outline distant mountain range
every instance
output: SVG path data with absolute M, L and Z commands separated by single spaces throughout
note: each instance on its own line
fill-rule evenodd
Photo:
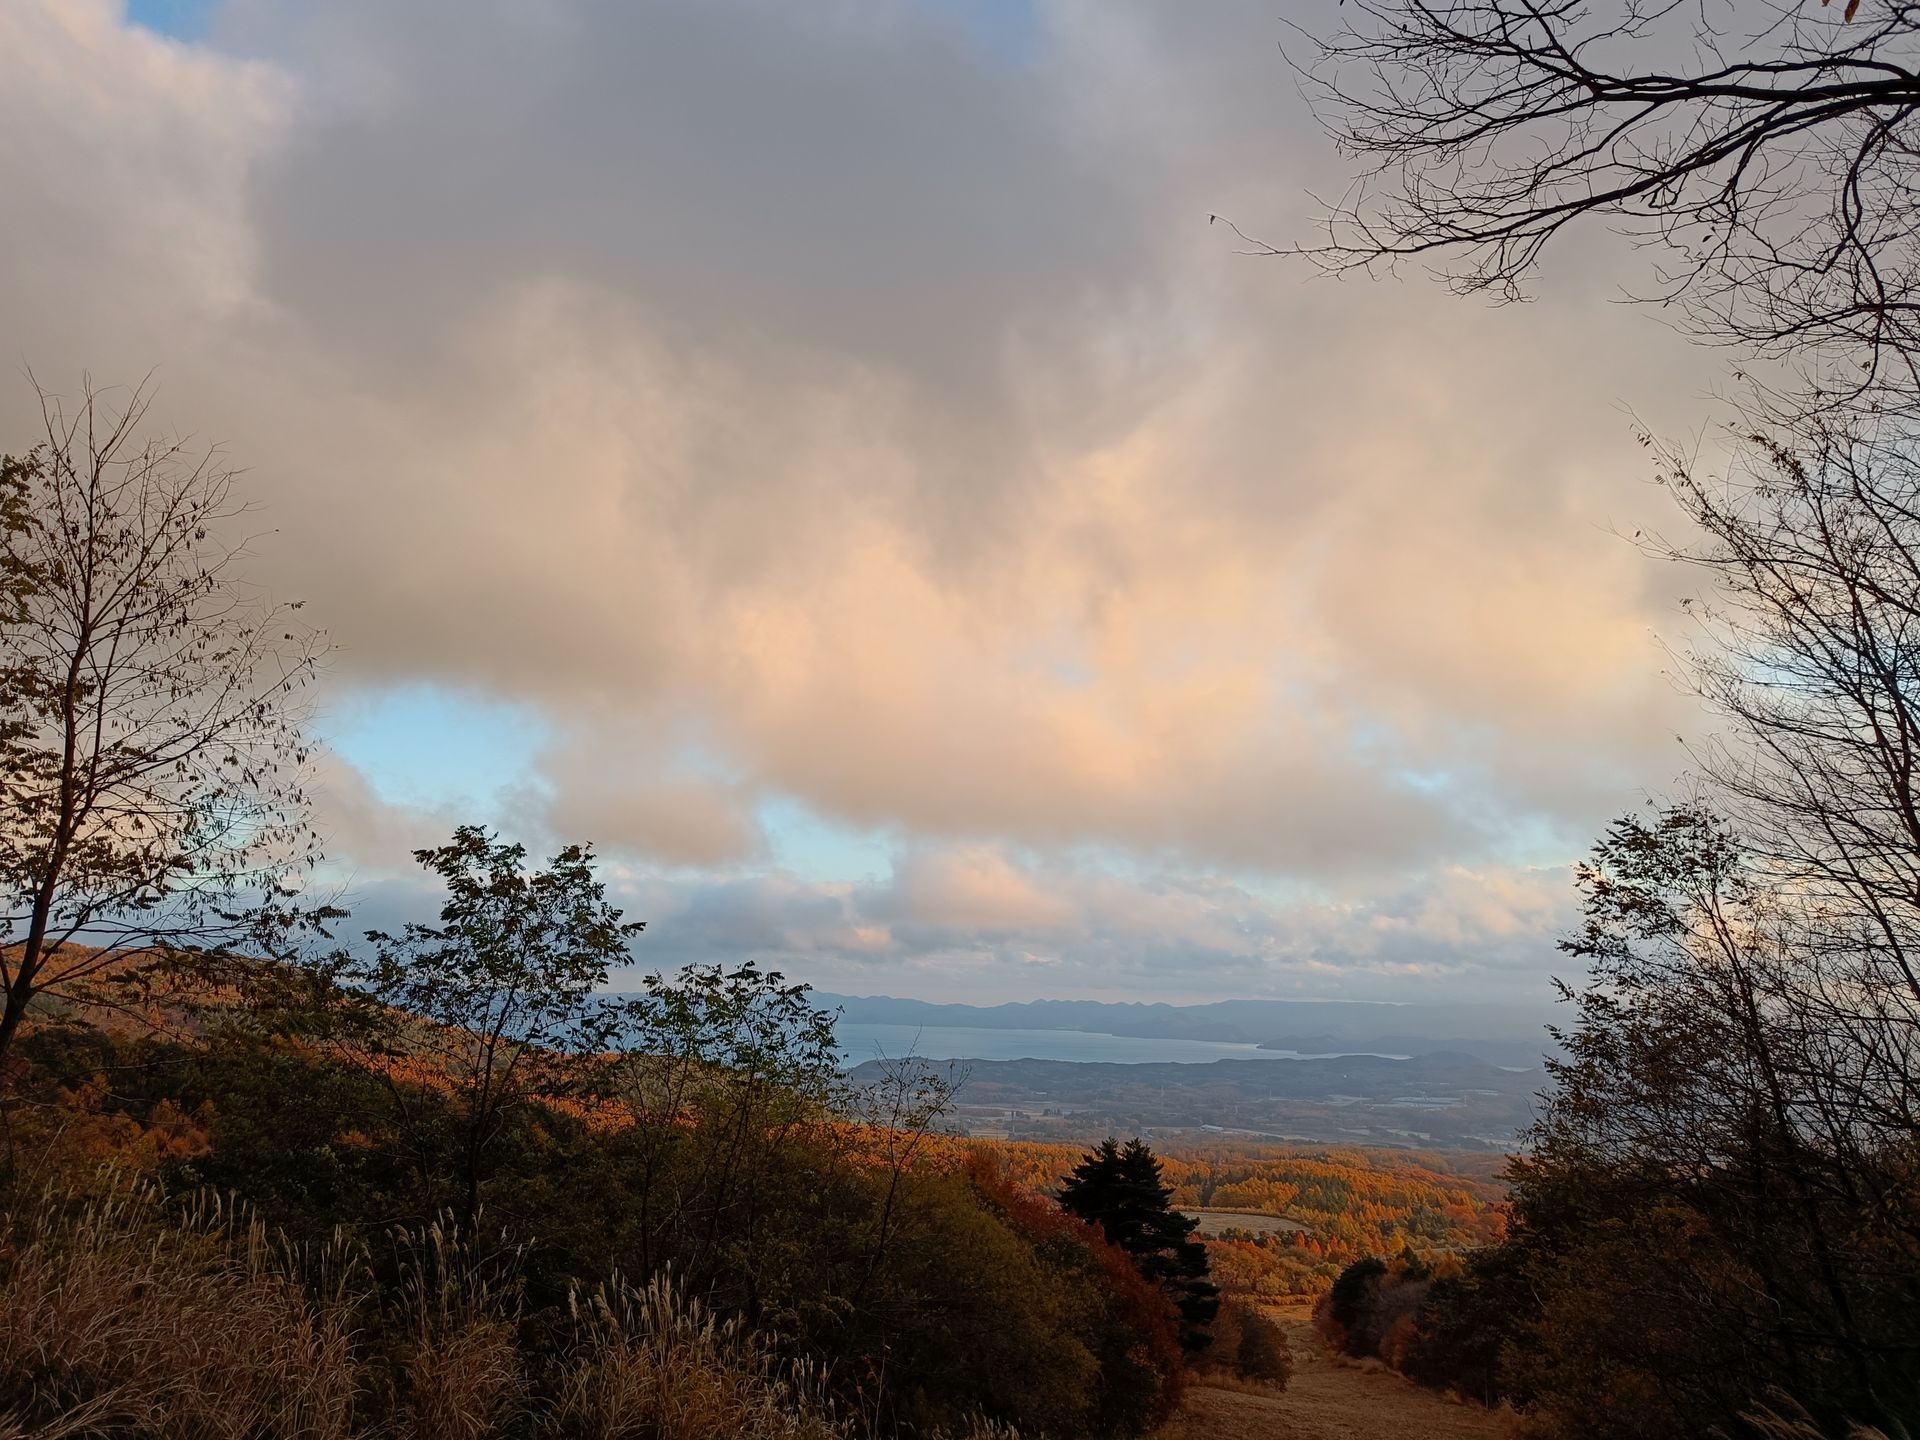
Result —
M 1373 1053 L 1419 1055 L 1442 1049 L 1471 1055 L 1494 1064 L 1532 1066 L 1554 1048 L 1545 1028 L 1551 1016 L 1545 1006 L 1389 1003 L 1344 1001 L 1234 1000 L 1188 1005 L 1060 1000 L 1041 1000 L 986 1006 L 813 992 L 816 1003 L 840 1010 L 845 1022 L 1007 1030 L 1063 1030 L 1148 1039 L 1211 1040 L 1307 1053 Z

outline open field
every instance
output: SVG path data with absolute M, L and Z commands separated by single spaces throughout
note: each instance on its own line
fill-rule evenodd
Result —
M 1204 1237 L 1212 1238 L 1233 1231 L 1262 1235 L 1279 1234 L 1310 1233 L 1311 1227 L 1297 1220 L 1259 1212 L 1189 1207 L 1186 1212 L 1198 1222 L 1198 1232 Z

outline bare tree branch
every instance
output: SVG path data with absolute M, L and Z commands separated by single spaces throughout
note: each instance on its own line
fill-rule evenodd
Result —
M 1339 31 L 1315 39 L 1298 71 L 1317 111 L 1360 172 L 1355 187 L 1325 214 L 1321 239 L 1285 248 L 1338 273 L 1426 260 L 1459 291 L 1520 300 L 1545 249 L 1571 224 L 1594 218 L 1658 247 L 1656 284 L 1643 298 L 1680 309 L 1695 335 L 1796 364 L 1806 385 L 1792 397 L 1796 410 L 1874 393 L 1903 408 L 1920 404 L 1920 165 L 1920 8 L 1902 3 L 1849 4 L 1843 12 L 1780 0 L 1740 8 L 1695 0 L 1348 0 Z

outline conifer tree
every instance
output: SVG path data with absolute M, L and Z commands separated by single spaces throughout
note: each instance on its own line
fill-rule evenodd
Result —
M 1180 1314 L 1182 1344 L 1190 1351 L 1202 1350 L 1211 1340 L 1208 1329 L 1220 1306 L 1218 1287 L 1209 1281 L 1209 1260 L 1204 1244 L 1192 1238 L 1198 1221 L 1172 1208 L 1172 1191 L 1164 1182 L 1160 1162 L 1147 1145 L 1135 1138 L 1122 1147 L 1111 1136 L 1087 1154 L 1062 1184 L 1059 1201 L 1067 1211 L 1101 1227 L 1108 1241 L 1126 1252 L 1142 1275 L 1166 1292 Z

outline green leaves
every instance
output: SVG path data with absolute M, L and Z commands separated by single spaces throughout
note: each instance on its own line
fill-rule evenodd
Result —
M 657 973 L 646 976 L 641 993 L 624 999 L 614 1016 L 620 1028 L 620 1048 L 639 1057 L 687 1061 L 726 1072 L 819 1105 L 836 1097 L 839 1072 L 833 1013 L 813 1008 L 806 985 L 788 984 L 783 975 L 748 962 L 738 966 L 692 965 L 670 977 Z
M 415 851 L 415 860 L 441 879 L 447 889 L 438 924 L 408 923 L 399 934 L 368 930 L 364 950 L 336 952 L 323 966 L 333 1035 L 388 1074 L 403 1125 L 417 1113 L 405 1100 L 401 1085 L 451 1086 L 459 1102 L 462 1130 L 456 1158 L 469 1223 L 478 1215 L 481 1187 L 506 1116 L 529 1100 L 555 1101 L 587 1091 L 594 1063 L 613 1031 L 606 1018 L 610 1002 L 594 998 L 643 928 L 607 901 L 589 846 L 568 846 L 539 871 L 527 870 L 527 851 L 477 826 L 462 826 L 444 846 Z

